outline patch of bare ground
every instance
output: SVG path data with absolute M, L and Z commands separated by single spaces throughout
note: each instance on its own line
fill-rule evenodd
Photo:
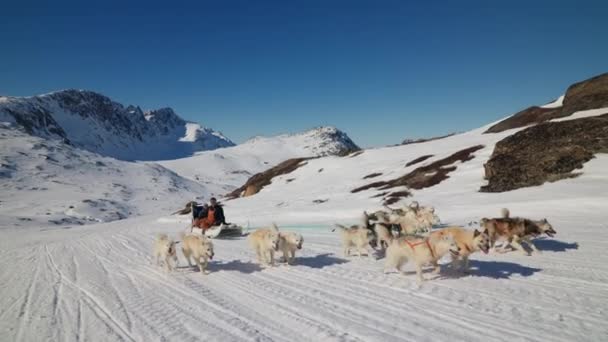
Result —
M 407 163 L 406 163 L 405 167 L 409 167 L 410 166 L 424 161 L 434 156 L 435 155 L 424 155 L 422 156 L 417 158 Z
M 383 198 L 383 204 L 386 205 L 390 205 L 395 203 L 404 198 L 411 196 L 411 192 L 407 191 L 408 190 L 402 190 L 404 191 L 400 191 L 392 192 L 387 196 Z
M 256 174 L 249 178 L 245 184 L 226 195 L 226 199 L 234 199 L 240 197 L 247 197 L 256 194 L 266 186 L 270 184 L 273 178 L 282 175 L 290 173 L 302 166 L 307 165 L 306 161 L 314 158 L 295 158 L 289 159 L 265 171 Z
M 608 73 L 606 73 L 572 85 L 567 90 L 561 107 L 553 108 L 544 108 L 537 106 L 529 107 L 494 125 L 483 133 L 498 133 L 510 129 L 517 128 L 548 121 L 557 118 L 569 116 L 575 112 L 583 110 L 602 108 L 608 106 Z
M 377 177 L 382 175 L 382 173 L 373 173 L 369 174 L 363 177 L 363 179 L 368 179 Z
M 410 189 L 421 189 L 433 186 L 448 178 L 448 174 L 458 168 L 453 164 L 459 161 L 464 162 L 468 161 L 474 158 L 473 153 L 483 148 L 483 145 L 477 145 L 459 151 L 445 158 L 436 161 L 427 165 L 419 167 L 403 176 L 387 181 L 380 181 L 371 183 L 351 190 L 352 194 L 362 191 L 374 188 L 381 190 L 385 190 L 397 187 L 406 187 Z

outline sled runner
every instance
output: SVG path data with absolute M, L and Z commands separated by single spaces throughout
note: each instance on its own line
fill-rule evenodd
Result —
M 220 238 L 227 237 L 242 236 L 242 227 L 237 225 L 233 224 L 226 225 L 222 224 L 218 226 L 214 226 L 209 228 L 204 231 L 204 235 L 210 238 Z M 202 233 L 202 229 L 194 227 L 193 230 L 200 230 Z

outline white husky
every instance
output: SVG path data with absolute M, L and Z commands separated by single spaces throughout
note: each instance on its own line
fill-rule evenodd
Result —
M 209 260 L 214 258 L 214 250 L 212 241 L 207 237 L 195 234 L 189 234 L 187 235 L 182 233 L 182 250 L 190 268 L 192 266 L 190 258 L 192 257 L 202 274 L 206 274 L 210 273 L 206 269 Z
M 279 250 L 282 251 L 284 260 L 289 264 L 292 264 L 295 258 L 296 250 L 302 249 L 304 239 L 300 234 L 293 232 L 279 232 Z
M 390 224 L 398 224 L 401 228 L 403 233 L 410 235 L 429 232 L 433 225 L 438 224 L 440 221 L 438 216 L 436 215 L 434 207 L 428 206 L 420 206 L 417 202 L 413 202 L 409 206 L 405 206 L 401 209 L 395 209 L 385 206 L 385 208 L 389 210 L 388 216 Z
M 364 251 L 369 257 L 373 257 L 372 247 L 369 243 L 374 239 L 373 232 L 367 228 L 355 225 L 355 226 L 348 227 L 338 224 L 334 225 L 340 229 L 343 245 L 343 253 L 344 257 L 348 257 L 350 254 L 350 250 L 353 246 L 357 251 L 360 258 Z
M 424 279 L 422 273 L 422 266 L 426 264 L 430 264 L 434 266 L 434 273 L 439 273 L 440 269 L 437 261 L 449 252 L 454 257 L 458 257 L 459 253 L 459 248 L 451 234 L 440 234 L 432 233 L 426 237 L 402 237 L 393 241 L 386 251 L 385 272 L 395 268 L 403 274 L 405 272 L 400 268 L 410 260 L 416 264 L 417 282 L 420 285 Z
M 160 266 L 162 261 L 166 270 L 171 271 L 178 265 L 178 261 L 176 251 L 176 242 L 169 238 L 167 234 L 158 234 L 156 239 L 154 243 L 153 252 L 156 259 L 156 264 Z
M 255 251 L 258 263 L 263 266 L 267 265 L 274 266 L 274 255 L 279 249 L 279 231 L 277 225 L 273 223 L 271 227 L 258 229 L 248 236 L 248 240 L 251 247 Z

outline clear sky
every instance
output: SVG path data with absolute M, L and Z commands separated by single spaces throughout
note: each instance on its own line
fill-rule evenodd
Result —
M 347 132 L 362 147 L 399 143 L 404 138 L 432 136 L 475 128 L 533 104 L 543 104 L 561 95 L 569 84 L 608 71 L 608 1 L 314 1 L 233 1 L 161 2 L 107 1 L 100 3 L 49 1 L 3 1 L 0 7 L 0 95 L 27 96 L 68 88 L 95 90 L 125 104 L 135 104 L 147 109 L 169 106 L 186 119 L 196 121 L 220 131 L 239 143 L 254 135 L 299 131 L 321 125 L 333 125 Z

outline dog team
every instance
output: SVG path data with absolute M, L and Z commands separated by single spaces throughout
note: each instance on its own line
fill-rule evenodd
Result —
M 467 272 L 469 255 L 479 251 L 487 254 L 491 248 L 500 253 L 505 252 L 509 246 L 528 255 L 521 243 L 525 243 L 533 252 L 540 253 L 531 240 L 543 234 L 553 237 L 556 232 L 546 219 L 537 220 L 515 217 L 511 217 L 508 209 L 502 209 L 501 218 L 481 218 L 480 228 L 473 230 L 455 226 L 432 230 L 440 221 L 433 207 L 420 206 L 416 201 L 409 205 L 396 209 L 385 206 L 386 210 L 379 210 L 372 213 L 363 212 L 360 224 L 347 227 L 337 223 L 342 240 L 344 258 L 349 256 L 354 250 L 360 258 L 363 254 L 372 257 L 375 248 L 384 252 L 385 258 L 384 272 L 395 270 L 402 272 L 401 267 L 410 261 L 415 264 L 418 284 L 423 281 L 422 266 L 429 265 L 434 267 L 434 273 L 439 273 L 440 269 L 438 261 L 446 255 L 450 254 L 452 269 Z M 251 233 L 247 239 L 256 256 L 258 263 L 263 266 L 275 266 L 275 253 L 282 252 L 283 260 L 289 264 L 294 262 L 296 251 L 302 248 L 304 239 L 300 234 L 293 232 L 281 232 L 275 223 L 269 227 L 258 229 Z M 212 240 L 201 235 L 181 233 L 182 252 L 191 268 L 191 257 L 202 273 L 207 274 L 206 268 L 208 261 L 214 257 Z M 163 263 L 170 272 L 177 264 L 176 243 L 165 234 L 159 234 L 154 244 L 154 253 L 157 264 Z M 497 241 L 503 243 L 499 250 L 496 245 Z
M 300 234 L 293 232 L 279 232 L 277 225 L 273 223 L 271 227 L 259 229 L 249 234 L 248 239 L 250 245 L 255 252 L 259 264 L 263 266 L 275 266 L 275 252 L 282 252 L 284 261 L 290 264 L 294 263 L 296 250 L 302 249 L 304 239 Z M 182 247 L 182 251 L 190 267 L 193 267 L 191 260 L 192 259 L 202 274 L 208 274 L 207 268 L 208 261 L 213 259 L 214 253 L 213 244 L 210 238 L 203 235 L 194 233 L 190 234 L 180 233 Z M 175 241 L 169 238 L 167 234 L 159 234 L 154 243 L 154 255 L 157 265 L 163 265 L 167 271 L 172 271 L 178 264 L 177 252 L 176 245 L 181 241 Z

